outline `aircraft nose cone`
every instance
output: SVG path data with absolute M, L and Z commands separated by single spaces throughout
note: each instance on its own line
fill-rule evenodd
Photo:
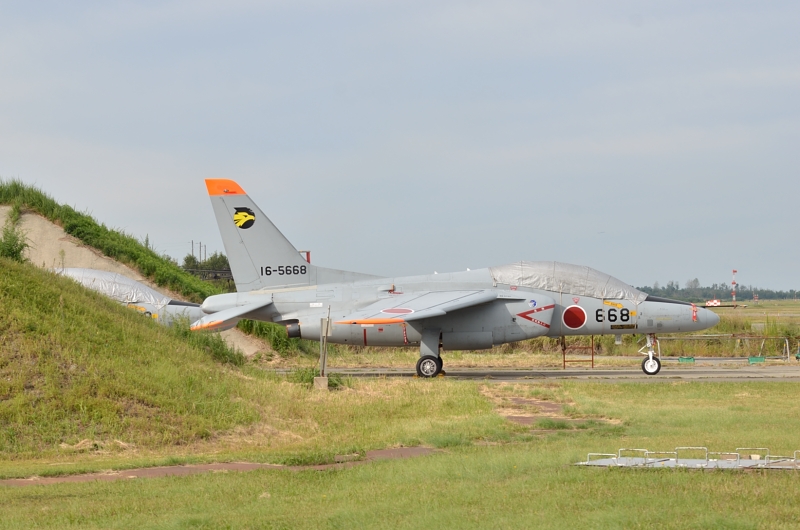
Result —
M 716 325 L 720 322 L 720 317 L 716 313 L 712 311 L 707 309 L 703 309 L 703 321 L 708 327 L 712 327 Z

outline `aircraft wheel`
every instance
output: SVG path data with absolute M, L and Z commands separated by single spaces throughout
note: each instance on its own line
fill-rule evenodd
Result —
M 650 375 L 656 375 L 660 371 L 661 365 L 660 360 L 654 356 L 652 359 L 648 358 L 645 358 L 642 363 L 642 369 L 645 374 Z
M 419 377 L 428 378 L 436 377 L 441 370 L 441 365 L 435 356 L 426 355 L 421 357 L 416 364 L 416 370 Z

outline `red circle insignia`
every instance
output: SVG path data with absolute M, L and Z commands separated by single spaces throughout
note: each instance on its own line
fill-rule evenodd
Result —
M 563 313 L 562 319 L 565 326 L 571 329 L 579 329 L 586 323 L 587 317 L 585 310 L 581 307 L 576 305 L 573 305 L 566 308 Z
M 414 312 L 414 310 L 406 308 L 389 308 L 381 311 L 382 313 L 391 314 L 409 314 Z

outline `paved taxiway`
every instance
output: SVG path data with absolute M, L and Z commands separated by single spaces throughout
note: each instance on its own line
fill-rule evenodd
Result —
M 646 376 L 639 368 L 599 369 L 571 367 L 567 369 L 509 369 L 445 367 L 446 377 L 465 380 L 512 381 L 517 383 L 536 382 L 547 380 L 574 380 L 611 383 L 630 382 L 665 383 L 680 381 L 718 382 L 725 381 L 769 381 L 800 382 L 800 365 L 760 365 L 736 367 L 714 365 L 687 367 L 665 364 L 657 376 Z M 413 377 L 416 373 L 411 369 L 387 368 L 337 368 L 328 366 L 328 372 L 357 377 Z

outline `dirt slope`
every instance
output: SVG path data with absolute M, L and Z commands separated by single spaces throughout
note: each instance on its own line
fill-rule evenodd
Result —
M 42 268 L 89 268 L 117 273 L 141 282 L 158 291 L 174 299 L 183 300 L 181 296 L 156 285 L 144 277 L 136 270 L 105 256 L 97 250 L 82 243 L 76 238 L 65 233 L 63 229 L 37 214 L 23 213 L 19 225 L 26 234 L 30 245 L 26 255 L 30 262 Z M 261 351 L 270 351 L 269 345 L 261 340 L 243 333 L 236 328 L 222 333 L 223 337 L 228 344 L 236 347 L 246 356 L 250 357 Z M 11 207 L 0 205 L 0 227 L 5 223 Z

